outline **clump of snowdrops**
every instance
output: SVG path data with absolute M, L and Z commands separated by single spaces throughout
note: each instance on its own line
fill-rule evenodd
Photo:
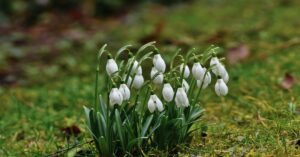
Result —
M 85 107 L 88 128 L 94 140 L 96 149 L 101 156 L 145 155 L 152 148 L 168 151 L 176 152 L 177 146 L 182 145 L 188 146 L 192 140 L 193 132 L 199 130 L 193 125 L 199 121 L 204 111 L 199 102 L 199 98 L 202 91 L 213 83 L 215 92 L 218 96 L 225 96 L 228 92 L 228 88 L 226 84 L 229 80 L 229 76 L 224 66 L 216 56 L 219 50 L 218 47 L 212 46 L 200 54 L 193 49 L 187 52 L 183 56 L 179 51 L 175 52 L 168 67 L 160 51 L 154 45 L 153 41 L 142 46 L 134 53 L 129 49 L 130 45 L 127 45 L 119 49 L 114 56 L 107 50 L 105 45 L 99 50 L 96 74 L 95 97 L 95 102 L 94 107 L 90 109 Z M 106 81 L 99 84 L 99 74 L 105 75 Z M 152 67 L 148 69 L 143 64 L 151 61 Z M 99 64 L 107 58 L 106 67 L 102 67 Z M 146 70 L 150 71 L 150 75 L 147 79 L 144 74 Z M 130 57 L 127 59 L 120 59 L 123 53 Z

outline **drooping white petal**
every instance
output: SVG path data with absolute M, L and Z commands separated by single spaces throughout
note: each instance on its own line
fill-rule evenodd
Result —
M 132 76 L 134 73 L 135 73 L 139 75 L 142 75 L 142 69 L 138 62 L 138 61 L 135 60 L 133 63 L 133 65 L 131 71 Z
M 229 76 L 226 70 L 226 73 L 222 76 L 221 76 L 225 83 L 228 83 L 229 79 Z
M 147 105 L 150 112 L 151 113 L 153 113 L 156 109 L 156 105 L 155 104 L 152 96 L 151 95 L 148 101 L 148 105 Z
M 140 89 L 142 86 L 144 82 L 144 77 L 141 75 L 135 75 L 135 77 L 134 77 L 132 86 L 137 89 Z
M 130 96 L 130 91 L 127 85 L 125 84 L 121 84 L 119 88 L 119 90 L 121 93 L 123 97 L 123 100 L 129 100 Z
M 157 110 L 160 112 L 162 112 L 164 109 L 163 104 L 159 98 L 155 95 L 154 94 L 154 98 L 153 98 L 156 105 Z
M 210 66 L 216 65 L 220 63 L 218 58 L 216 57 L 212 57 L 210 61 Z
M 192 73 L 195 79 L 198 80 L 202 79 L 204 75 L 205 71 L 204 70 L 200 64 L 201 63 L 194 63 L 192 69 Z
M 168 83 L 164 84 L 164 86 L 162 92 L 163 97 L 165 101 L 170 102 L 173 100 L 174 95 L 174 91 L 170 83 Z
M 108 59 L 106 66 L 106 71 L 109 76 L 110 76 L 117 72 L 118 70 L 118 66 L 114 59 Z
M 227 95 L 228 91 L 228 87 L 227 86 L 223 80 L 224 79 L 218 79 L 215 85 L 215 91 L 218 96 L 223 96 Z
M 186 93 L 183 88 L 178 88 L 176 94 L 175 98 L 175 102 L 177 107 L 188 107 L 189 105 L 189 101 Z
M 110 93 L 109 95 L 110 105 L 112 107 L 116 104 L 121 105 L 123 101 L 123 97 L 121 93 L 118 88 L 113 88 Z
M 211 82 L 211 76 L 210 72 L 207 72 L 203 78 L 199 80 L 197 80 L 197 87 L 200 88 L 201 86 L 202 85 L 202 89 L 204 89 L 208 87 L 208 86 Z M 206 72 L 206 68 L 203 68 L 205 72 Z M 203 83 L 203 86 L 202 84 Z
M 184 70 L 184 76 L 183 74 L 184 78 L 188 78 L 190 74 L 190 71 L 188 66 L 186 64 Z M 184 64 L 181 64 L 180 67 L 180 75 L 182 73 Z
M 153 83 L 157 85 L 159 85 L 163 83 L 163 74 L 160 72 L 154 67 L 152 67 L 150 75 L 151 77 L 152 80 L 153 78 Z
M 159 72 L 164 73 L 166 69 L 166 65 L 164 60 L 163 59 L 160 54 L 156 54 L 155 56 L 154 54 L 153 63 L 154 66 Z
M 186 93 L 187 93 L 190 87 L 186 80 L 184 79 L 183 78 L 182 85 L 182 86 Z

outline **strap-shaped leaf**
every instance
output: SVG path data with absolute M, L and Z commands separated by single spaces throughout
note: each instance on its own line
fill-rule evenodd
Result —
M 148 117 L 147 118 L 144 124 L 143 124 L 141 136 L 144 137 L 149 128 L 150 125 L 153 119 L 153 114 Z
M 126 45 L 120 48 L 117 52 L 115 58 L 116 60 L 118 58 L 120 54 L 126 50 L 129 50 L 127 49 L 133 45 L 127 44 L 129 45 Z
M 140 47 L 137 52 L 137 55 L 139 55 L 139 53 L 140 53 L 146 49 L 148 47 L 153 46 L 156 42 L 157 41 L 153 41 L 148 43 L 147 43 Z
M 118 110 L 118 109 L 115 110 L 115 114 L 116 126 L 117 130 L 120 140 L 123 150 L 126 150 L 124 138 L 124 133 L 122 128 L 122 124 L 119 111 Z

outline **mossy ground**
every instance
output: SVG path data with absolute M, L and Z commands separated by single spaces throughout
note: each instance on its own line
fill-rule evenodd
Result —
M 90 106 L 93 100 L 95 56 L 100 44 L 108 43 L 109 49 L 114 50 L 128 43 L 138 46 L 141 38 L 153 33 L 159 22 L 163 30 L 154 39 L 158 41 L 157 46 L 162 49 L 163 56 L 167 58 L 178 47 L 204 49 L 213 43 L 225 49 L 223 56 L 228 48 L 242 43 L 249 47 L 251 55 L 236 65 L 227 65 L 230 74 L 229 93 L 225 98 L 216 97 L 212 89 L 208 89 L 203 92 L 201 102 L 206 111 L 202 122 L 208 124 L 207 137 L 203 138 L 200 133 L 196 133 L 191 148 L 184 148 L 180 155 L 184 156 L 190 154 L 206 156 L 252 156 L 300 156 L 300 146 L 296 144 L 300 139 L 300 102 L 299 98 L 300 92 L 299 84 L 295 84 L 291 89 L 285 90 L 279 85 L 286 72 L 300 79 L 300 52 L 300 22 L 299 17 L 300 13 L 299 2 L 295 1 L 239 1 L 211 1 L 187 3 L 167 8 L 161 6 L 145 4 L 140 6 L 126 18 L 114 20 L 107 19 L 97 33 L 82 42 L 79 48 L 75 47 L 63 40 L 58 42 L 58 57 L 46 63 L 42 60 L 19 60 L 17 65 L 26 77 L 16 86 L 4 86 L 0 88 L 0 99 L 1 103 L 0 118 L 0 156 L 39 156 L 55 152 L 59 149 L 66 148 L 76 143 L 83 143 L 90 140 L 85 124 L 83 105 Z M 78 126 L 82 132 L 79 136 L 67 139 L 60 129 L 72 125 Z M 15 66 L 7 63 L 5 59 L 8 54 L 2 53 L 1 60 L 1 67 Z M 91 145 L 87 144 L 76 150 L 93 150 Z M 7 48 L 7 44 L 1 44 L 3 53 Z M 292 103 L 296 106 L 296 112 L 291 109 Z M 27 47 L 16 47 L 21 50 Z M 73 154 L 74 150 L 65 154 Z

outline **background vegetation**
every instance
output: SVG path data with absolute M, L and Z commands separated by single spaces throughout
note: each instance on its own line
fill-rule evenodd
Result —
M 216 97 L 212 92 L 203 93 L 201 102 L 206 111 L 202 119 L 208 126 L 208 130 L 204 132 L 197 132 L 191 148 L 182 147 L 181 156 L 191 154 L 207 156 L 246 155 L 277 156 L 296 156 L 300 154 L 300 102 L 299 98 L 300 90 L 298 82 L 300 75 L 299 69 L 300 65 L 299 59 L 300 37 L 299 4 L 298 0 L 266 1 L 252 0 L 222 1 L 218 0 L 188 1 L 170 4 L 145 1 L 137 3 L 118 1 L 114 4 L 99 4 L 94 7 L 113 8 L 125 8 L 101 13 L 101 9 L 89 9 L 91 5 L 75 4 L 79 1 L 71 1 L 65 4 L 72 9 L 68 9 L 60 4 L 51 5 L 38 11 L 30 10 L 34 5 L 21 0 L 9 1 L 3 0 L 1 5 L 0 26 L 0 98 L 1 105 L 0 116 L 0 156 L 39 156 L 53 153 L 79 144 L 81 145 L 62 154 L 71 156 L 94 153 L 94 148 L 88 143 L 91 139 L 86 129 L 83 109 L 84 105 L 89 106 L 93 101 L 93 88 L 95 64 L 95 56 L 102 43 L 107 43 L 112 51 L 126 44 L 132 44 L 138 48 L 141 44 L 154 40 L 162 51 L 166 59 L 179 47 L 184 51 L 194 47 L 201 51 L 212 44 L 225 48 L 222 55 L 227 57 L 227 65 L 231 78 L 229 82 L 229 95 L 224 99 Z M 164 157 L 165 153 L 154 150 L 150 155 L 160 154 Z M 78 7 L 72 8 L 73 4 Z

